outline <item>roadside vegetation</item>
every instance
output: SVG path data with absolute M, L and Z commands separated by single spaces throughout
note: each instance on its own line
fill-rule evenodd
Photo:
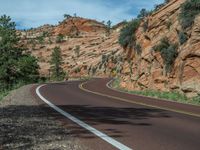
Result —
M 38 71 L 39 67 L 37 63 L 37 59 L 26 52 L 26 49 L 18 46 L 19 44 L 19 37 L 16 32 L 15 26 L 16 26 L 14 22 L 12 22 L 10 17 L 5 15 L 4 15 L 0 17 L 0 67 L 0 99 L 4 96 L 12 89 L 21 85 L 37 82 L 40 78 L 39 77 L 39 73 Z
M 23 82 L 18 82 L 18 83 L 11 85 L 7 86 L 9 85 L 6 86 L 0 85 L 0 101 L 6 96 L 10 93 L 10 91 L 17 89 L 25 85 L 25 83 Z
M 178 102 L 188 104 L 200 105 L 200 96 L 192 98 L 188 98 L 184 95 L 177 92 L 164 92 L 153 90 L 136 91 L 131 91 L 120 87 L 120 79 L 116 79 L 112 82 L 111 87 L 118 90 L 119 90 L 123 92 L 126 92 L 132 94 L 140 95 L 144 96 L 157 98 L 161 99 L 165 99 L 166 100 Z

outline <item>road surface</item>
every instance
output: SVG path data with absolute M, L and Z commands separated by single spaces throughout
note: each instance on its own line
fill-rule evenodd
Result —
M 187 105 L 171 102 L 157 100 L 155 99 L 122 93 L 111 89 L 106 86 L 106 83 L 111 79 L 94 79 L 84 83 L 81 81 L 72 81 L 61 83 L 56 83 L 40 86 L 36 88 L 36 93 L 39 98 L 46 102 L 60 113 L 66 117 L 65 121 L 71 123 L 70 128 L 72 128 L 75 135 L 80 138 L 83 143 L 87 145 L 91 149 L 107 149 L 123 149 L 146 150 L 200 150 L 200 106 Z

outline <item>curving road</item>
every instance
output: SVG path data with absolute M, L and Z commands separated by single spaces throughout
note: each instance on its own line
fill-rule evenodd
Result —
M 82 81 L 71 81 L 63 83 L 57 83 L 41 86 L 36 89 L 37 96 L 67 118 L 62 121 L 69 123 L 72 130 L 73 134 L 79 137 L 83 143 L 91 149 L 117 149 L 152 150 L 200 150 L 200 107 L 198 106 L 188 105 L 165 101 L 161 101 L 151 98 L 144 97 L 123 93 L 110 89 L 106 85 L 110 79 L 93 79 L 85 83 Z

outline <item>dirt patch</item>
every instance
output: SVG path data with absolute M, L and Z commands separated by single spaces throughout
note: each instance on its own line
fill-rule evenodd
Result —
M 61 116 L 57 113 L 52 110 L 47 106 L 43 104 L 39 105 L 33 96 L 31 95 L 30 90 L 34 85 L 28 85 L 22 87 L 19 89 L 13 91 L 6 97 L 0 102 L 0 145 L 0 149 L 32 149 L 36 150 L 40 149 L 44 150 L 49 149 L 54 149 L 58 150 L 67 149 L 73 150 L 86 149 L 85 147 L 81 146 L 78 139 L 70 135 L 70 130 L 64 127 L 59 119 Z

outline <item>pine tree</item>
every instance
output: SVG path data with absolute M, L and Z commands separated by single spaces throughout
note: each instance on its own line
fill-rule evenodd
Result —
M 107 26 L 106 24 L 107 28 L 107 35 L 109 36 L 110 35 L 112 22 L 109 20 L 107 22 Z
M 67 19 L 71 18 L 72 16 L 68 14 L 64 14 L 64 18 Z
M 65 72 L 63 70 L 61 66 L 63 63 L 62 54 L 61 56 L 61 51 L 60 47 L 55 47 L 53 50 L 51 57 L 51 62 L 50 60 L 52 75 L 52 79 L 57 80 L 63 80 L 65 76 Z
M 142 9 L 141 10 L 138 16 L 137 17 L 137 18 L 142 19 L 146 17 L 147 15 L 148 17 L 149 12 L 145 9 L 144 8 Z
M 27 54 L 24 53 L 22 49 L 18 47 L 19 38 L 16 32 L 15 27 L 16 26 L 14 22 L 12 22 L 10 17 L 5 15 L 4 15 L 0 17 L 0 44 L 0 82 L 6 85 L 11 85 L 15 82 L 17 82 L 20 80 L 24 82 L 31 82 L 36 79 L 36 75 L 38 79 L 38 67 L 36 59 L 33 59 L 33 57 Z M 26 57 L 26 60 L 29 60 L 27 64 L 24 60 L 22 65 L 22 59 L 23 61 Z M 22 70 L 26 68 L 27 67 L 32 68 L 27 70 Z M 29 76 L 31 76 L 34 75 L 34 78 L 29 78 Z M 28 80 L 23 80 L 26 78 Z M 23 64 L 23 67 L 19 67 L 22 66 Z

